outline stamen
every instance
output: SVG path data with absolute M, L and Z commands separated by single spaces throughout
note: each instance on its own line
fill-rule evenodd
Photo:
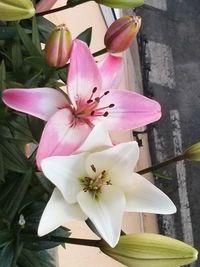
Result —
M 96 93 L 97 89 L 97 87 L 94 87 L 92 91 L 92 93 L 90 97 L 87 101 L 88 104 L 93 102 L 92 98 L 95 93 Z
M 107 117 L 109 114 L 107 111 L 102 114 L 95 114 L 95 111 L 97 110 L 93 111 L 92 111 L 90 115 L 93 116 L 97 116 L 95 117 L 100 116 L 102 116 Z
M 102 96 L 98 97 L 95 98 L 95 101 L 99 103 L 101 98 L 102 98 L 108 94 L 109 94 L 110 91 L 108 91 L 104 92 L 104 94 Z
M 95 112 L 109 108 L 112 108 L 116 105 L 114 104 L 110 104 L 110 105 L 96 109 L 93 111 L 91 112 Z M 94 116 L 94 113 L 93 114 Z

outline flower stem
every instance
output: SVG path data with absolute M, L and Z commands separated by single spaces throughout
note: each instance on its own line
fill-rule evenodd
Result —
M 31 242 L 35 241 L 36 242 L 45 241 L 52 242 L 65 243 L 78 245 L 89 246 L 95 247 L 99 247 L 100 240 L 81 239 L 77 238 L 68 238 L 57 236 L 50 236 L 38 237 L 34 235 L 28 234 L 21 234 L 21 238 L 25 241 Z
M 96 57 L 106 53 L 108 51 L 106 50 L 108 49 L 104 48 L 100 50 L 94 53 L 93 52 L 93 57 Z
M 150 172 L 152 172 L 168 165 L 174 162 L 180 161 L 184 159 L 184 155 L 182 154 L 177 156 L 176 156 L 172 158 L 158 164 L 144 169 L 137 172 L 139 174 L 144 174 Z

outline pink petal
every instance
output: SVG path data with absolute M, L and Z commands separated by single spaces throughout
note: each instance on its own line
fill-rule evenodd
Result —
M 102 90 L 109 90 L 115 88 L 117 88 L 122 77 L 123 61 L 121 57 L 111 56 L 113 55 L 108 54 L 98 65 L 99 69 L 102 79 Z
M 161 116 L 161 108 L 159 103 L 144 96 L 136 93 L 127 91 L 119 90 L 111 90 L 109 94 L 103 97 L 98 108 L 107 106 L 114 103 L 115 107 L 104 109 L 104 111 L 108 111 L 109 113 L 107 117 L 101 117 L 107 126 L 109 130 L 128 130 L 137 128 L 148 124 L 158 120 Z M 94 122 L 99 121 L 99 116 L 97 118 Z
M 99 96 L 101 92 L 100 93 L 101 87 L 101 77 L 95 61 L 91 54 L 89 49 L 86 44 L 79 40 L 75 40 L 73 44 L 70 60 L 70 64 L 67 83 L 68 85 L 68 93 L 71 100 L 76 108 L 76 101 L 82 101 L 86 102 L 90 97 L 94 88 L 97 87 L 97 91 L 95 96 Z
M 34 116 L 44 120 L 48 120 L 53 114 L 61 108 L 67 107 L 68 103 L 66 97 L 62 93 L 55 89 L 49 88 L 36 88 L 32 89 L 8 89 L 3 91 L 3 100 L 6 105 L 18 111 L 20 111 Z
M 40 0 L 36 5 L 36 11 L 37 13 L 46 11 L 50 9 L 51 9 L 51 7 L 58 1 L 56 0 Z
M 39 145 L 36 157 L 38 167 L 40 168 L 41 160 L 47 157 L 54 156 L 58 156 L 69 155 L 77 149 L 84 141 L 90 132 L 91 128 L 87 123 L 76 120 L 73 115 L 69 109 L 62 109 L 55 113 L 50 119 L 47 123 L 43 131 L 41 139 Z

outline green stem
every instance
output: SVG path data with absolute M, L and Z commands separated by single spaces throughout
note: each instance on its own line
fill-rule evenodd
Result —
M 104 48 L 100 50 L 94 53 L 93 52 L 93 57 L 96 57 L 101 55 L 107 53 L 107 49 L 105 48 Z
M 144 174 L 150 172 L 152 172 L 168 165 L 174 162 L 180 161 L 184 159 L 184 155 L 182 154 L 177 156 L 176 156 L 172 158 L 158 164 L 144 169 L 137 172 L 139 174 Z
M 100 240 L 81 239 L 77 238 L 68 238 L 57 236 L 50 236 L 38 237 L 33 235 L 27 234 L 21 234 L 21 238 L 25 241 L 35 242 L 44 241 L 52 242 L 65 243 L 78 245 L 89 246 L 95 247 L 99 247 L 99 244 Z

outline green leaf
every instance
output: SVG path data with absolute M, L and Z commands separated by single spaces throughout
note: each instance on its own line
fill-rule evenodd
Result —
M 12 221 L 20 208 L 25 195 L 27 191 L 31 181 L 32 175 L 32 171 L 30 168 L 24 176 L 17 179 L 17 183 L 14 189 L 13 191 L 12 189 L 12 195 L 10 194 L 6 202 L 3 206 L 3 208 L 7 213 L 9 217 L 10 221 Z
M 36 251 L 48 249 L 56 247 L 60 245 L 64 245 L 65 244 L 59 241 L 56 241 L 56 237 L 68 238 L 71 234 L 70 230 L 67 228 L 63 227 L 59 227 L 59 228 L 55 230 L 51 233 L 50 234 L 45 236 L 44 239 L 39 237 L 27 235 L 23 235 L 24 247 L 29 249 L 32 250 L 36 250 Z
M 23 250 L 17 262 L 20 267 L 55 267 L 55 263 L 51 255 L 46 251 L 41 251 L 39 252 L 35 251 L 31 251 L 27 249 L 23 249 Z
M 90 46 L 92 35 L 92 27 L 90 27 L 88 28 L 76 37 L 78 38 L 76 39 L 79 39 L 85 42 L 85 44 L 86 42 L 88 46 Z
M 44 175 L 42 172 L 36 172 L 36 174 L 35 172 L 36 176 L 38 179 L 40 183 L 47 192 L 51 194 L 53 190 L 54 186 Z
M 21 206 L 21 210 L 19 211 L 20 213 L 22 209 L 23 209 L 28 206 L 32 203 L 38 200 L 41 200 L 44 194 L 44 189 L 40 186 L 42 185 L 40 185 L 32 187 L 30 190 L 28 190 L 23 200 Z
M 17 34 L 16 28 L 12 26 L 7 26 L 1 25 L 0 28 L 0 40 L 5 40 L 14 38 Z
M 0 181 L 5 181 L 4 178 L 4 169 L 3 156 L 0 148 Z
M 69 65 L 68 64 L 65 68 L 57 70 L 57 72 L 59 79 L 61 79 L 63 82 L 64 83 L 66 84 L 66 80 L 67 78 Z
M 33 43 L 40 53 L 42 52 L 41 48 L 41 44 L 39 34 L 37 22 L 36 17 L 33 17 L 32 20 L 32 41 Z
M 17 41 L 13 42 L 12 47 L 12 62 L 14 70 L 15 71 L 19 70 L 22 66 L 22 58 L 21 45 L 19 41 L 20 40 L 15 40 Z
M 40 77 L 41 77 L 42 70 L 41 70 L 33 76 L 30 78 L 32 79 L 30 79 L 25 83 L 25 87 L 30 88 L 37 87 L 41 79 Z
M 13 245 L 12 243 L 9 243 L 0 250 L 0 262 L 2 267 L 11 267 L 12 262 L 14 254 Z
M 4 60 L 2 60 L 0 67 L 0 91 L 1 91 L 6 88 L 6 70 Z
M 41 55 L 40 54 L 37 48 L 33 43 L 28 35 L 25 31 L 24 28 L 23 28 L 18 24 L 16 24 L 16 28 L 21 40 L 24 45 L 26 49 L 32 57 L 32 55 L 37 56 Z
M 9 244 L 12 240 L 12 236 L 10 232 L 6 229 L 1 229 L 0 234 L 0 248 L 1 248 Z
M 25 63 L 29 65 L 35 69 L 38 70 L 40 70 L 44 68 L 47 68 L 46 62 L 44 58 L 45 57 L 37 56 L 30 56 L 32 57 L 28 57 L 24 59 Z
M 4 168 L 15 172 L 22 173 L 26 172 L 29 169 L 30 165 L 25 156 L 17 146 L 18 145 L 16 145 L 5 140 L 1 143 L 0 142 L 0 147 L 3 155 L 4 161 Z
M 20 143 L 20 140 L 22 144 L 25 144 L 33 142 L 33 138 L 29 128 L 28 120 L 26 115 L 22 114 L 18 115 L 14 115 L 10 120 L 9 119 L 7 124 L 11 134 L 5 133 L 8 135 L 3 135 L 6 139 L 19 141 Z
M 52 23 L 52 22 L 47 19 L 43 17 L 37 17 L 37 22 L 40 35 L 40 38 L 41 42 L 46 43 L 47 40 L 51 32 L 55 29 L 56 25 Z
M 32 135 L 37 142 L 39 142 L 44 126 L 44 122 L 40 119 L 30 116 L 27 116 L 28 118 L 29 127 Z

